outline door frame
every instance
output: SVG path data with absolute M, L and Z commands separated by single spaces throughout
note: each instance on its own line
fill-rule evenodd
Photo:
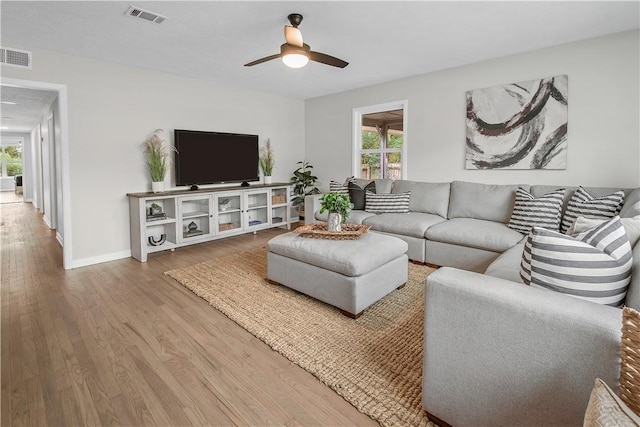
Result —
M 63 247 L 63 269 L 71 269 L 73 257 L 72 244 L 71 194 L 70 179 L 69 132 L 68 109 L 68 90 L 66 85 L 62 84 L 3 77 L 0 80 L 1 84 L 19 88 L 34 89 L 53 91 L 58 93 L 58 99 L 60 126 L 60 141 L 55 141 L 60 144 L 61 158 L 56 166 L 61 172 L 62 209 L 61 213 L 62 217 L 63 230 L 61 242 Z M 61 218 L 57 218 L 59 223 Z

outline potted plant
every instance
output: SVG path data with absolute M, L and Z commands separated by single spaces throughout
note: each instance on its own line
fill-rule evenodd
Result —
M 165 141 L 159 136 L 163 129 L 157 129 L 151 136 L 147 138 L 143 144 L 144 152 L 147 157 L 147 164 L 152 182 L 152 192 L 160 192 L 164 191 L 164 180 L 170 160 L 170 151 L 176 151 L 174 147 L 166 146 Z
M 349 195 L 334 192 L 323 195 L 320 201 L 321 206 L 320 213 L 329 212 L 329 216 L 327 226 L 327 230 L 331 232 L 337 232 L 341 231 L 341 223 L 345 222 L 350 212 L 354 206 L 351 202 Z
M 304 161 L 300 161 L 296 164 L 300 165 L 293 173 L 290 182 L 293 183 L 293 192 L 294 196 L 292 199 L 293 206 L 298 206 L 299 216 L 304 219 L 304 199 L 307 195 L 320 194 L 320 190 L 316 186 L 318 178 L 314 175 L 312 173 L 313 166 L 308 162 Z
M 270 139 L 267 139 L 265 146 L 260 149 L 260 153 L 259 164 L 264 176 L 264 184 L 271 184 L 272 180 L 272 173 L 275 162 L 274 152 L 271 145 Z

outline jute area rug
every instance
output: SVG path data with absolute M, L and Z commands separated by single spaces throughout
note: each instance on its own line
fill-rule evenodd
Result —
M 311 373 L 362 412 L 385 426 L 435 426 L 427 420 L 421 404 L 421 390 L 423 341 L 424 279 L 434 269 L 409 263 L 409 280 L 405 287 L 392 293 L 368 309 L 356 320 L 344 316 L 335 308 L 282 286 L 266 283 L 266 250 L 264 248 L 216 259 L 165 273 L 176 280 L 282 355 Z

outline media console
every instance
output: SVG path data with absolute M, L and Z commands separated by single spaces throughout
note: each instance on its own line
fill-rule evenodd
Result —
M 240 234 L 276 227 L 291 227 L 292 220 L 291 209 L 291 186 L 287 183 L 276 183 L 267 185 L 238 186 L 161 192 L 129 193 L 131 244 L 132 257 L 146 263 L 148 254 Z

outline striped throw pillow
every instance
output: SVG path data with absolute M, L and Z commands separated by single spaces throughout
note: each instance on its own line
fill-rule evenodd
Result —
M 565 189 L 559 189 L 537 198 L 522 188 L 516 190 L 515 204 L 508 224 L 508 227 L 527 235 L 533 227 L 540 227 L 551 230 L 558 231 L 560 226 L 562 205 L 564 198 Z
M 383 213 L 409 213 L 409 207 L 411 191 L 394 194 L 378 194 L 370 192 L 366 192 L 365 199 L 366 197 L 365 211 L 378 214 Z
M 552 290 L 597 303 L 619 307 L 623 304 L 630 281 L 632 262 L 632 249 L 620 219 L 616 216 L 597 227 L 573 237 L 534 226 L 526 242 L 522 257 L 520 274 L 524 283 L 536 287 Z
M 347 196 L 349 193 L 349 183 L 355 183 L 355 178 L 356 177 L 353 176 L 346 178 L 345 182 L 342 184 L 334 180 L 330 180 L 329 187 L 329 191 L 332 193 L 346 194 Z
M 583 187 L 579 187 L 574 193 L 570 199 L 562 220 L 561 229 L 561 233 L 566 233 L 578 216 L 597 219 L 608 219 L 618 215 L 623 204 L 625 195 L 623 191 L 618 191 L 609 195 L 595 198 L 588 193 Z

